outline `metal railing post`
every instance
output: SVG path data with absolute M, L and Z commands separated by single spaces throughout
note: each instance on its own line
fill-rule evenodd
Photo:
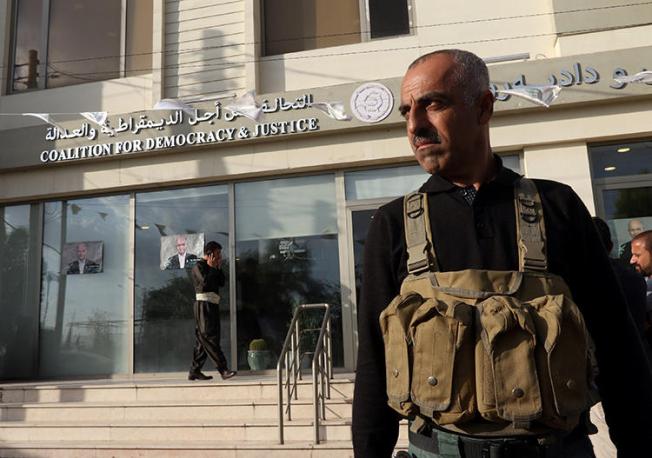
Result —
M 330 397 L 330 380 L 332 376 L 332 350 L 330 312 L 330 304 L 303 304 L 296 308 L 285 339 L 277 365 L 278 403 L 279 427 L 279 443 L 284 444 L 284 410 L 288 420 L 291 421 L 291 402 L 293 393 L 295 399 L 298 399 L 298 380 L 302 380 L 301 363 L 301 332 L 298 317 L 307 310 L 323 308 L 325 310 L 316 345 L 312 354 L 312 374 L 314 429 L 315 444 L 319 444 L 320 418 L 326 420 L 326 399 Z M 285 389 L 287 396 L 287 407 L 284 409 L 283 390 L 284 378 L 282 373 L 285 368 Z M 310 333 L 318 329 L 308 329 Z

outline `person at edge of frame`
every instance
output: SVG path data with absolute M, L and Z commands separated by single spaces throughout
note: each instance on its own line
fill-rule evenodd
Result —
M 646 302 L 646 315 L 647 319 L 645 332 L 648 343 L 652 348 L 652 230 L 648 230 L 635 235 L 632 241 L 632 254 L 630 263 L 638 273 L 642 274 L 646 282 L 647 293 Z
M 646 315 L 646 296 L 647 288 L 645 278 L 633 268 L 629 265 L 625 264 L 619 259 L 609 257 L 610 261 L 623 292 L 631 315 L 642 339 L 645 339 Z M 611 238 L 611 232 L 607 223 L 598 216 L 592 218 L 608 255 L 613 249 L 613 242 Z M 650 349 L 646 346 L 647 342 L 643 341 L 644 345 L 649 357 L 650 353 Z
M 494 98 L 489 89 L 488 70 L 483 61 L 472 53 L 458 50 L 441 50 L 421 56 L 410 65 L 402 81 L 400 112 L 406 118 L 407 136 L 418 163 L 432 175 L 418 191 L 427 193 L 431 231 L 440 271 L 459 271 L 467 269 L 519 270 L 513 186 L 521 177 L 502 165 L 500 158 L 492 153 L 489 135 L 489 122 L 493 113 Z M 620 458 L 651 456 L 649 439 L 652 434 L 652 374 L 646 362 L 643 348 L 606 254 L 587 209 L 569 186 L 548 180 L 534 180 L 542 201 L 547 249 L 548 271 L 564 279 L 582 315 L 595 346 L 595 353 L 600 372 L 598 386 L 613 442 Z M 397 294 L 407 272 L 402 197 L 380 207 L 371 221 L 365 246 L 362 296 L 358 311 L 358 355 L 354 393 L 352 431 L 355 456 L 359 458 L 390 457 L 397 440 L 400 415 L 389 407 L 386 389 L 385 354 L 378 317 Z M 587 433 L 594 428 L 587 420 L 561 439 L 556 449 L 543 447 L 544 442 L 525 440 L 529 452 L 515 455 L 502 443 L 495 448 L 489 439 L 485 451 L 493 458 L 508 456 L 574 458 L 595 456 Z M 424 450 L 418 457 L 471 457 L 465 452 L 464 443 L 479 437 L 461 435 L 438 428 L 431 422 L 423 428 L 433 445 L 433 450 Z
M 193 309 L 196 324 L 195 331 L 196 340 L 193 352 L 192 362 L 188 377 L 189 380 L 209 380 L 213 377 L 200 372 L 208 356 L 209 356 L 216 366 L 221 378 L 225 380 L 235 376 L 236 372 L 228 369 L 226 358 L 220 346 L 219 294 L 219 288 L 225 285 L 225 276 L 221 269 L 222 258 L 221 254 L 222 246 L 213 240 L 205 244 L 203 257 L 198 261 L 192 269 L 192 280 L 194 285 L 196 296 Z

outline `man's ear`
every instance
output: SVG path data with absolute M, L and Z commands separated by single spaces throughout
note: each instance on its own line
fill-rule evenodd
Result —
M 494 104 L 495 99 L 491 91 L 487 90 L 480 97 L 480 108 L 478 120 L 480 124 L 487 124 L 490 120 L 493 114 Z

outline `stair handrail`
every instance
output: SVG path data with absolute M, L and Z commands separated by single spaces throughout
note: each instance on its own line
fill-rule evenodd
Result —
M 291 420 L 291 405 L 292 397 L 298 401 L 298 382 L 301 378 L 301 359 L 307 352 L 301 353 L 300 342 L 301 333 L 305 331 L 313 332 L 318 329 L 300 329 L 300 315 L 310 309 L 324 309 L 324 313 L 312 359 L 313 395 L 314 429 L 315 443 L 319 444 L 319 424 L 326 416 L 325 400 L 330 398 L 330 381 L 332 377 L 332 348 L 330 314 L 330 304 L 302 304 L 295 309 L 277 364 L 278 408 L 279 432 L 279 444 L 284 444 L 284 410 L 288 420 Z M 287 406 L 284 408 L 284 390 L 287 395 Z M 285 380 L 282 374 L 285 367 Z

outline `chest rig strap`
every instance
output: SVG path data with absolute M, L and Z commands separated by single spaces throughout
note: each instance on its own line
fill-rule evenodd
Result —
M 526 178 L 522 178 L 515 183 L 514 194 L 516 217 L 516 230 L 519 261 L 519 271 L 534 271 L 545 272 L 547 268 L 545 229 L 543 213 L 540 196 L 533 181 Z M 407 265 L 408 274 L 416 275 L 428 271 L 439 271 L 436 255 L 432 238 L 428 208 L 428 199 L 426 193 L 413 192 L 404 197 L 404 217 L 406 244 L 408 256 Z
M 515 185 L 514 191 L 515 195 L 515 200 L 517 239 L 519 255 L 519 271 L 536 271 L 543 272 L 547 271 L 547 257 L 544 218 L 540 196 L 533 181 L 522 177 Z
M 412 192 L 404 197 L 404 219 L 407 253 L 408 253 L 407 268 L 408 274 L 417 274 L 428 271 L 435 271 L 439 270 L 432 241 L 428 208 L 427 193 Z

